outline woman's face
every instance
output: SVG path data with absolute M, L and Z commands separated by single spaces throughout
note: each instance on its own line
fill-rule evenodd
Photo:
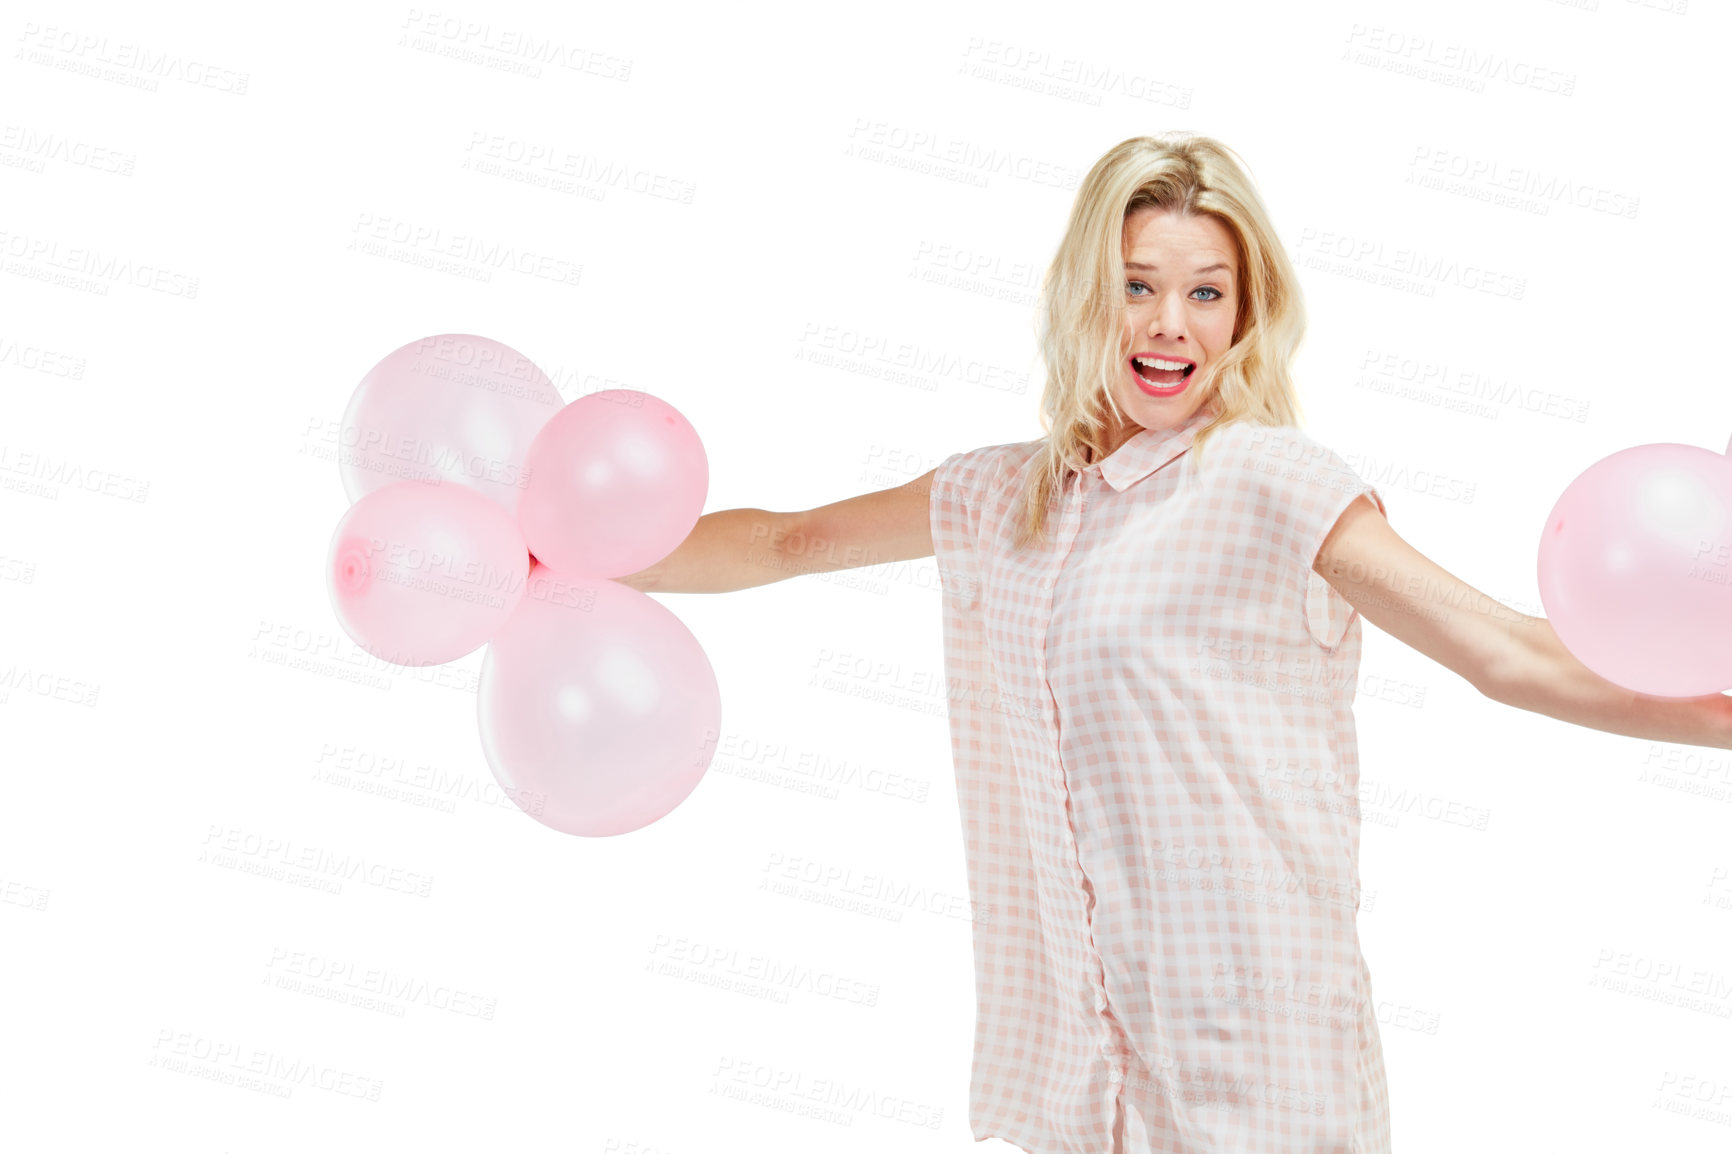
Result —
M 1159 208 L 1141 207 L 1126 216 L 1123 231 L 1123 257 L 1126 268 L 1120 374 L 1113 384 L 1115 400 L 1136 426 L 1119 429 L 1114 447 L 1145 429 L 1165 429 L 1185 421 L 1209 399 L 1194 384 L 1202 371 L 1231 347 L 1238 302 L 1238 272 L 1231 233 L 1213 216 L 1181 216 Z M 1187 370 L 1167 371 L 1159 364 L 1193 366 Z

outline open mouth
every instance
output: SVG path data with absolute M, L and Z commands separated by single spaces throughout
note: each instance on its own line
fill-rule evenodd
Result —
M 1177 358 L 1132 356 L 1131 365 L 1142 380 L 1152 386 L 1162 388 L 1170 387 L 1186 380 L 1195 371 L 1196 363 Z

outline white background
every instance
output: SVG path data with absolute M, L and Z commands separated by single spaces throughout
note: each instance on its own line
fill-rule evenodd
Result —
M 591 841 L 551 832 L 500 796 L 478 745 L 474 689 L 483 654 L 418 672 L 376 662 L 343 635 L 327 602 L 322 565 L 345 500 L 334 459 L 337 423 L 360 376 L 389 350 L 437 332 L 483 333 L 532 356 L 569 400 L 606 387 L 645 389 L 677 405 L 705 438 L 712 509 L 800 510 L 914 478 L 954 451 L 1040 436 L 1031 299 L 1083 171 L 1124 137 L 1177 128 L 1212 134 L 1244 156 L 1301 271 L 1311 322 L 1298 367 L 1307 428 L 1379 488 L 1401 535 L 1480 591 L 1537 616 L 1537 534 L 1562 488 L 1608 452 L 1654 440 L 1725 447 L 1723 116 L 1729 35 L 1722 9 L 1686 0 L 1480 0 L 1456 4 L 1024 6 L 525 5 L 8 5 L 0 110 L 0 1144 L 19 1150 L 965 1151 L 973 994 L 966 884 L 943 704 L 938 588 L 932 560 L 795 579 L 726 596 L 659 595 L 698 636 L 720 678 L 725 733 L 708 776 L 671 816 L 633 835 Z M 1362 942 L 1375 979 L 1399 1151 L 1711 1151 L 1732 1143 L 1732 776 L 1725 753 L 1604 734 L 1501 706 L 1368 623 L 1357 704 L 1364 783 Z M 346 879 L 284 865 L 303 856 L 366 867 Z

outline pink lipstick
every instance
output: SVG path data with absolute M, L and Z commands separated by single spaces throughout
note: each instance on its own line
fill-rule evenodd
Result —
M 1131 355 L 1127 360 L 1133 378 L 1144 393 L 1158 397 L 1170 397 L 1183 392 L 1196 367 L 1196 363 L 1188 358 L 1163 354 L 1145 352 Z

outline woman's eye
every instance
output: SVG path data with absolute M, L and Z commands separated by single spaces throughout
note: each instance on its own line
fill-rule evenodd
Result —
M 1210 286 L 1206 286 L 1194 291 L 1211 293 L 1215 295 L 1205 299 L 1207 303 L 1224 298 L 1224 294 L 1219 290 Z M 1139 281 L 1129 281 L 1127 285 L 1127 291 L 1138 289 L 1148 290 L 1147 285 Z M 1130 295 L 1144 295 L 1133 292 Z

